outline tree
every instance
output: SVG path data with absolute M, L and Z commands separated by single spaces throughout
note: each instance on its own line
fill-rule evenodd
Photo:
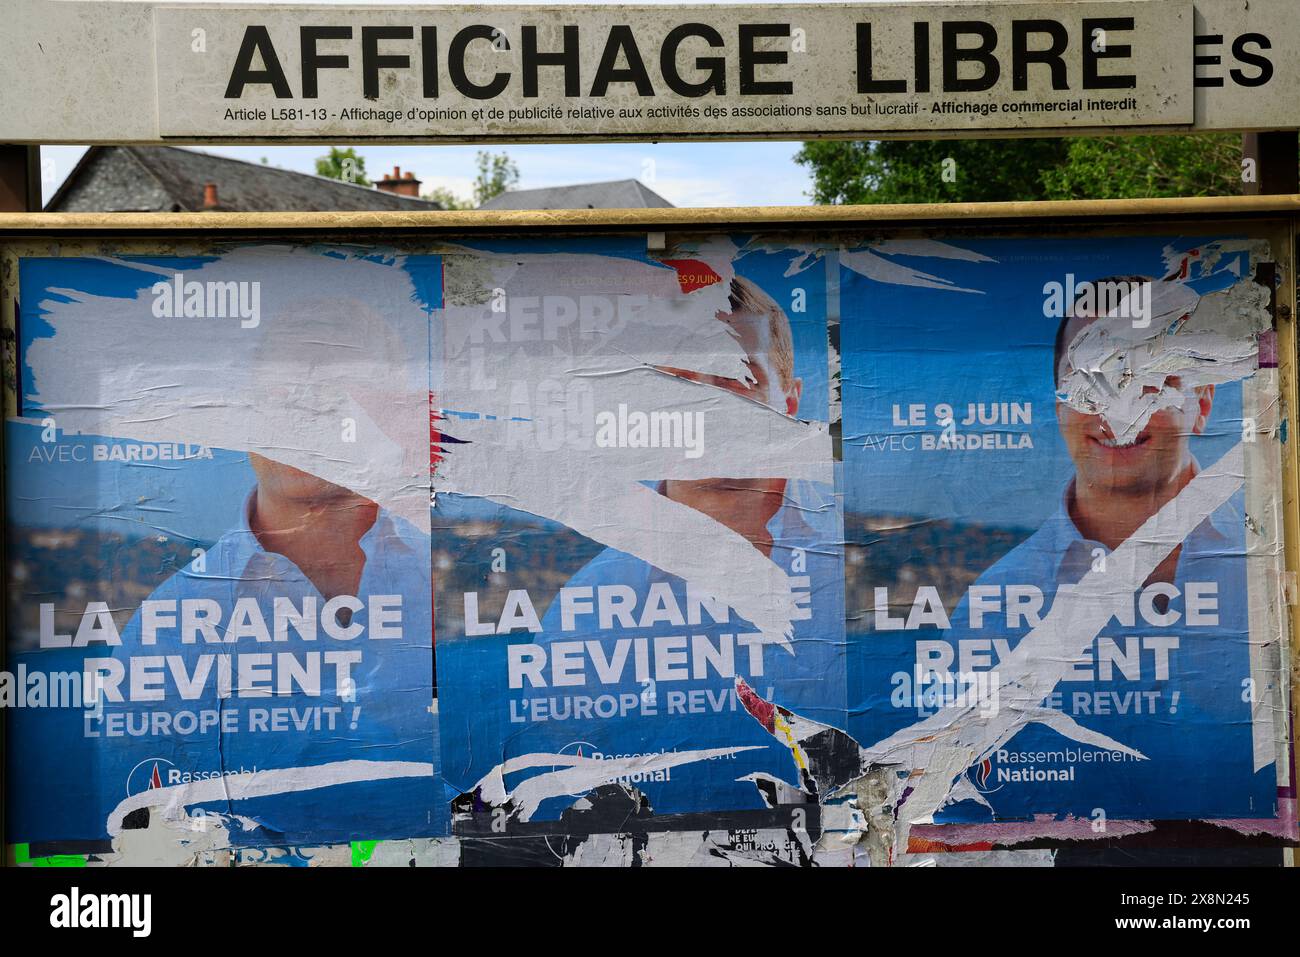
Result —
M 1232 134 L 1191 136 L 1150 136 L 1082 138 L 1070 141 L 1066 163 L 1044 173 L 1043 180 L 1048 199 L 1123 198 L 1229 195 L 1242 193 L 1242 153 L 1240 136 Z
M 481 206 L 489 200 L 503 193 L 517 185 L 520 175 L 516 164 L 505 153 L 493 154 L 483 151 L 478 151 L 476 160 L 478 169 L 474 187 L 474 200 L 476 205 Z
M 859 142 L 807 142 L 794 159 L 811 168 L 815 203 L 898 203 L 1117 198 L 1238 194 L 1242 187 L 1240 138 L 1234 135 L 1186 135 L 1051 139 Z
M 345 148 L 331 147 L 327 156 L 316 158 L 316 174 L 362 186 L 372 185 L 365 174 L 365 160 L 351 147 Z
M 449 187 L 436 187 L 424 194 L 420 198 L 438 203 L 445 210 L 459 210 L 476 208 L 472 199 L 464 199 L 454 193 Z
M 895 141 L 871 142 L 822 141 L 805 143 L 794 159 L 812 169 L 814 202 L 825 204 L 964 202 L 1043 199 L 1042 170 L 1057 166 L 1067 153 L 1065 141 L 1048 139 L 1007 140 Z

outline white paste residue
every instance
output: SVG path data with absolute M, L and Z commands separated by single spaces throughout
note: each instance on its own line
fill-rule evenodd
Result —
M 878 282 L 983 295 L 982 291 L 958 286 L 951 280 L 915 269 L 886 257 L 897 255 L 945 259 L 969 262 L 994 262 L 990 257 L 946 243 L 930 240 L 892 240 L 868 244 L 864 247 L 841 250 L 840 261 L 844 267 Z
M 1197 387 L 1231 382 L 1252 375 L 1258 367 L 1258 335 L 1271 327 L 1267 289 L 1249 280 L 1201 297 L 1182 283 L 1163 282 L 1152 283 L 1150 324 L 1133 321 L 1133 310 L 1118 306 L 1105 316 L 1088 323 L 1075 335 L 1067 350 L 1069 372 L 1060 381 L 1059 399 L 1085 415 L 1101 415 L 1120 444 L 1135 442 L 1154 414 L 1163 409 L 1183 407 Z
M 1085 727 L 1063 712 L 1041 706 L 1041 702 L 1065 679 L 1109 621 L 1123 610 L 1149 575 L 1190 533 L 1244 485 L 1244 450 L 1240 443 L 1213 465 L 1195 476 L 1185 488 L 1140 527 L 1109 556 L 1104 570 L 1089 571 L 1073 589 L 1059 592 L 1049 612 L 999 664 L 999 709 L 990 716 L 977 705 L 952 705 L 862 751 L 863 766 L 896 766 L 910 771 L 906 783 L 909 790 L 897 812 L 903 841 L 911 824 L 931 822 L 933 814 L 948 802 L 959 777 L 970 767 L 1006 743 L 1031 722 L 1041 723 L 1073 741 L 1142 758 L 1140 752 Z
M 470 252 L 447 259 L 448 300 L 442 337 L 443 362 L 435 356 L 436 400 L 445 417 L 437 427 L 456 441 L 443 444 L 433 492 L 476 496 L 558 522 L 594 541 L 635 556 L 733 608 L 768 641 L 788 649 L 793 621 L 801 616 L 795 580 L 746 539 L 712 517 L 655 493 L 642 482 L 717 478 L 833 481 L 833 456 L 828 424 L 789 416 L 773 366 L 767 317 L 750 323 L 770 379 L 762 392 L 736 329 L 720 317 L 729 315 L 735 247 L 729 242 L 702 243 L 672 253 L 679 268 L 602 255 L 546 254 L 515 256 Z M 619 410 L 692 417 L 702 430 L 702 441 L 690 456 L 675 446 L 606 447 L 596 441 L 595 418 Z
M 231 801 L 304 791 L 351 783 L 413 777 L 433 777 L 434 766 L 428 763 L 396 761 L 367 761 L 354 759 L 304 767 L 263 770 L 144 790 L 121 801 L 107 818 L 107 833 L 113 838 L 123 832 L 123 821 L 129 814 L 142 808 L 157 809 L 162 819 L 174 821 L 184 818 L 186 806 L 210 802 Z
M 756 750 L 758 746 L 736 747 L 667 752 L 623 758 L 599 759 L 574 754 L 538 753 L 516 756 L 498 765 L 475 785 L 482 800 L 491 805 L 500 806 L 510 803 L 516 807 L 519 820 L 527 822 L 546 799 L 582 794 L 601 785 L 640 774 L 645 774 L 690 763 L 730 756 L 749 750 Z M 508 792 L 504 783 L 505 775 L 543 766 L 554 769 L 530 777 Z
M 141 274 L 142 288 L 130 299 L 59 290 L 39 304 L 55 334 L 34 340 L 27 352 L 34 385 L 29 399 L 40 402 L 61 433 L 99 435 L 148 442 L 185 443 L 260 454 L 366 496 L 428 531 L 428 364 L 429 318 L 400 259 L 377 262 L 341 251 L 322 252 L 280 245 L 239 249 L 208 262 L 173 268 L 115 259 L 110 262 Z M 154 282 L 172 283 L 178 271 L 186 284 L 257 283 L 259 312 L 255 326 L 229 316 L 175 317 L 155 315 Z

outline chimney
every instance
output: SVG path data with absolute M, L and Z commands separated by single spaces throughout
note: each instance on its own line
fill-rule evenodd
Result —
M 202 207 L 203 210 L 212 210 L 218 208 L 217 183 L 209 182 L 204 184 L 204 193 Z
M 416 178 L 412 172 L 408 171 L 403 175 L 399 166 L 394 166 L 392 173 L 379 180 L 375 185 L 381 191 L 414 198 L 419 198 L 419 189 L 422 181 Z

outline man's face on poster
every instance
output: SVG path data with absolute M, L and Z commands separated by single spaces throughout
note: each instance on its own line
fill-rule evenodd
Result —
M 291 502 L 309 508 L 336 508 L 368 503 L 368 500 L 347 489 L 329 482 L 314 475 L 250 452 L 248 456 L 250 464 L 257 478 L 259 489 L 283 501 Z
M 1130 496 L 1156 492 L 1176 481 L 1190 461 L 1189 438 L 1204 431 L 1213 406 L 1214 385 L 1191 389 L 1179 407 L 1161 409 L 1153 415 L 1133 442 L 1122 445 L 1118 443 L 1109 425 L 1100 414 L 1087 415 L 1058 400 L 1056 407 L 1059 427 L 1069 453 L 1075 465 L 1079 481 L 1091 488 L 1099 488 Z M 1096 319 L 1096 315 L 1083 315 L 1069 319 L 1063 337 L 1066 346 L 1056 358 L 1056 380 L 1058 385 L 1069 372 L 1068 346 L 1080 332 Z M 1168 376 L 1165 382 L 1166 388 L 1182 390 L 1182 382 L 1178 376 Z M 1144 391 L 1154 393 L 1156 388 L 1149 386 Z
M 767 314 L 740 310 L 718 313 L 717 318 L 731 328 L 746 355 L 745 363 L 749 371 L 751 381 L 743 381 L 674 368 L 663 370 L 686 379 L 715 386 L 764 405 L 792 417 L 797 415 L 802 391 L 802 381 L 793 375 L 793 368 L 780 370 L 772 333 L 772 322 L 788 322 L 783 315 L 773 318 Z M 783 497 L 786 479 L 736 479 L 720 477 L 714 479 L 669 482 L 669 486 L 689 486 L 698 492 L 730 496 L 737 492 L 754 492 Z

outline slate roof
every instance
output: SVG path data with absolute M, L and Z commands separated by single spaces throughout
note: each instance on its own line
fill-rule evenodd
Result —
M 481 209 L 543 209 L 672 208 L 673 204 L 635 179 L 628 179 L 575 185 L 508 191 L 482 204 Z
M 202 211 L 205 183 L 216 183 L 219 211 L 440 210 L 439 203 L 397 195 L 328 178 L 178 147 L 164 146 L 91 146 L 46 206 L 46 211 L 65 212 L 116 211 Z

